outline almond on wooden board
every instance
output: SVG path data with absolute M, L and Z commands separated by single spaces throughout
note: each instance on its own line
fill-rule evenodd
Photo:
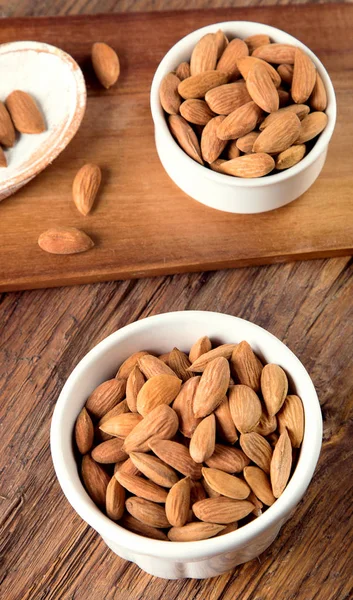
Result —
M 195 462 L 201 463 L 208 459 L 213 453 L 215 448 L 216 432 L 216 425 L 215 416 L 213 413 L 202 419 L 196 428 L 191 439 L 189 449 L 190 455 Z
M 135 365 L 129 375 L 127 380 L 126 387 L 126 399 L 127 405 L 131 412 L 137 412 L 137 397 L 139 392 L 145 383 L 145 379 L 142 373 L 137 365 Z
M 107 487 L 110 481 L 110 477 L 102 467 L 93 460 L 89 454 L 87 454 L 82 457 L 81 472 L 84 485 L 89 495 L 92 499 L 99 507 L 104 508 L 106 501 L 106 493 Z
M 111 418 L 99 426 L 101 430 L 108 434 L 119 438 L 124 439 L 128 436 L 135 427 L 137 425 L 142 421 L 142 417 L 140 414 L 127 412 Z
M 237 158 L 227 161 L 221 165 L 221 169 L 224 174 L 232 175 L 237 177 L 248 178 L 252 178 L 265 176 L 273 170 L 275 166 L 275 161 L 269 154 L 260 152 L 241 156 Z
M 119 525 L 133 532 L 143 536 L 151 539 L 155 539 L 163 541 L 168 541 L 166 534 L 161 530 L 141 522 L 134 517 L 128 513 L 125 513 L 119 521 Z
M 165 512 L 165 508 L 154 502 L 133 496 L 126 500 L 125 506 L 128 512 L 134 517 L 143 523 L 158 528 L 156 529 L 170 527 L 170 523 L 167 519 Z
M 250 54 L 258 47 L 264 45 L 270 44 L 271 42 L 270 37 L 265 34 L 254 34 L 254 35 L 247 37 L 244 41 L 247 45 L 249 50 L 249 54 Z
M 114 475 L 118 482 L 127 490 L 135 496 L 157 503 L 165 503 L 168 493 L 164 488 L 149 480 L 135 475 L 130 475 L 118 470 Z
M 191 522 L 193 523 L 188 523 L 182 527 L 172 527 L 168 532 L 168 537 L 171 541 L 180 542 L 184 542 L 197 541 L 207 539 L 212 537 L 220 533 L 225 527 L 221 525 L 211 523 L 197 522 Z
M 208 459 L 205 462 L 207 466 L 218 469 L 231 474 L 237 472 L 241 472 L 245 466 L 249 464 L 250 460 L 243 451 L 237 448 L 228 446 L 222 444 L 216 443 L 213 455 Z
M 237 60 L 242 57 L 247 56 L 249 52 L 248 48 L 244 41 L 238 38 L 235 38 L 227 45 L 222 54 L 217 64 L 217 70 L 222 72 L 227 73 L 228 77 L 234 79 L 235 79 L 241 75 L 237 66 Z
M 246 84 L 248 92 L 254 102 L 263 110 L 268 113 L 275 112 L 279 107 L 279 98 L 278 93 L 272 78 L 267 69 L 260 63 L 256 63 L 249 69 L 246 80 Z
M 190 123 L 200 125 L 206 125 L 215 115 L 204 100 L 200 99 L 188 99 L 183 102 L 180 106 L 180 114 Z
M 300 121 L 308 114 L 309 114 L 310 110 L 309 106 L 302 104 L 292 104 L 281 108 L 277 111 L 268 115 L 261 123 L 259 127 L 260 131 L 264 129 L 274 121 L 278 117 L 288 112 L 292 112 L 297 115 Z
M 267 62 L 275 64 L 280 64 L 284 63 L 289 64 L 294 64 L 294 60 L 296 47 L 292 45 L 287 44 L 275 43 L 271 43 L 259 47 L 254 50 L 252 56 L 259 58 Z
M 226 141 L 220 139 L 217 135 L 218 126 L 221 124 L 225 117 L 223 116 L 218 116 L 211 119 L 204 128 L 201 137 L 201 152 L 203 160 L 209 163 L 213 162 L 217 159 L 224 149 L 227 143 Z
M 201 152 L 198 139 L 194 131 L 185 119 L 178 115 L 170 115 L 168 121 L 171 132 L 181 147 L 192 159 L 203 165 L 203 161 L 201 157 Z
M 305 144 L 300 144 L 291 146 L 282 152 L 277 155 L 275 161 L 276 165 L 276 169 L 283 170 L 291 167 L 301 161 L 304 156 L 306 152 L 306 148 Z
M 250 488 L 243 480 L 233 475 L 229 474 L 217 469 L 207 468 L 203 467 L 202 472 L 203 476 L 208 485 L 214 490 L 223 496 L 229 497 L 230 498 L 242 500 L 247 498 L 250 493 Z
M 189 354 L 189 359 L 192 365 L 201 355 L 206 353 L 210 351 L 212 349 L 212 345 L 210 340 L 207 336 L 203 336 L 196 341 L 191 348 Z
M 213 88 L 226 83 L 228 79 L 227 74 L 219 71 L 210 70 L 190 77 L 184 80 L 179 84 L 178 91 L 181 96 L 185 99 L 194 98 L 203 98 L 208 91 Z
M 307 54 L 297 47 L 295 51 L 293 75 L 291 90 L 291 95 L 295 103 L 302 104 L 308 100 L 313 90 L 316 80 L 316 69 L 314 64 Z
M 162 107 L 166 113 L 171 115 L 179 113 L 179 110 L 182 100 L 178 92 L 178 87 L 181 81 L 174 73 L 169 73 L 164 76 L 161 82 L 159 90 L 159 96 Z
M 280 76 L 274 68 L 267 62 L 258 58 L 252 57 L 245 57 L 241 58 L 238 62 L 238 67 L 245 81 L 246 81 L 250 70 L 254 68 L 255 65 L 261 65 L 263 69 L 267 71 L 271 78 L 276 88 L 280 87 L 281 81 Z
M 226 358 L 221 356 L 208 363 L 204 370 L 195 394 L 193 408 L 195 417 L 204 417 L 211 413 L 219 405 L 227 391 L 229 382 L 230 372 L 229 363 Z
M 254 466 L 248 466 L 244 468 L 243 472 L 246 481 L 257 498 L 262 502 L 268 506 L 270 506 L 275 502 L 275 498 L 273 495 L 271 486 L 270 481 L 268 477 L 265 472 L 258 467 Z
M 162 404 L 170 405 L 179 393 L 182 381 L 174 375 L 164 374 L 160 374 L 149 378 L 140 390 L 137 396 L 137 411 L 143 416 L 145 416 L 158 406 Z
M 266 364 L 262 371 L 261 378 L 261 390 L 268 414 L 271 416 L 275 415 L 279 411 L 283 404 L 287 395 L 288 389 L 288 382 L 286 374 L 280 366 L 275 364 Z
M 280 76 L 282 81 L 288 85 L 291 85 L 293 77 L 293 73 L 294 69 L 292 65 L 284 64 L 282 64 L 277 67 L 277 72 L 278 72 Z
M 298 144 L 302 144 L 314 138 L 322 132 L 325 128 L 327 124 L 328 120 L 327 115 L 323 112 L 316 111 L 309 114 L 301 121 L 301 126 L 299 135 L 295 143 Z
M 314 87 L 309 99 L 309 103 L 311 107 L 314 111 L 324 111 L 327 106 L 327 95 L 325 87 L 322 79 L 318 72 L 316 72 L 316 79 Z
M 85 406 L 89 413 L 93 415 L 95 418 L 100 419 L 110 410 L 124 399 L 126 385 L 126 381 L 122 379 L 118 379 L 114 378 L 106 381 L 99 385 L 90 395 L 86 402 Z
M 94 436 L 94 427 L 91 419 L 85 407 L 83 407 L 78 416 L 76 420 L 75 427 L 75 440 L 77 447 L 79 451 L 82 455 L 87 454 L 90 450 L 93 444 Z
M 178 394 L 173 403 L 172 407 L 178 416 L 179 420 L 179 428 L 182 434 L 187 438 L 191 438 L 197 426 L 200 422 L 202 418 L 195 418 L 193 410 L 193 405 L 195 393 L 200 380 L 200 376 L 194 376 L 183 384 Z
M 189 379 L 193 376 L 187 369 L 191 366 L 191 362 L 186 354 L 175 347 L 169 354 L 168 359 L 168 364 L 172 370 L 175 375 L 185 383 Z
M 298 140 L 301 130 L 301 124 L 299 118 L 293 113 L 288 111 L 283 113 L 278 117 L 264 129 L 256 140 L 253 147 L 253 151 L 260 153 L 276 154 L 285 150 Z
M 215 34 L 208 33 L 199 40 L 194 47 L 191 55 L 190 64 L 190 70 L 191 76 L 193 76 L 206 71 L 210 71 L 215 69 L 217 61 L 218 47 L 218 43 Z
M 255 432 L 251 432 L 249 433 L 241 434 L 240 439 L 240 445 L 243 451 L 249 458 L 251 460 L 268 474 L 270 471 L 270 466 L 272 455 L 272 450 L 270 445 L 264 437 Z
M 236 140 L 235 141 L 237 148 L 242 152 L 246 154 L 252 153 L 253 146 L 255 141 L 259 135 L 259 131 L 253 131 L 241 137 Z M 228 156 L 230 157 L 228 158 L 234 158 L 232 157 Z
M 128 357 L 120 366 L 116 375 L 116 378 L 127 379 L 129 375 L 133 368 L 137 365 L 140 358 L 144 355 L 149 354 L 147 351 L 138 351 Z
M 182 81 L 187 78 L 190 77 L 190 65 L 189 63 L 184 61 L 185 62 L 180 63 L 176 69 L 175 73 L 178 78 Z
M 195 503 L 192 507 L 193 512 L 198 519 L 211 523 L 228 524 L 240 520 L 248 515 L 253 510 L 254 505 L 246 500 L 236 500 L 225 497 L 220 497 L 218 498 L 209 498 Z
M 261 402 L 254 390 L 246 385 L 240 384 L 236 385 L 230 386 L 229 391 L 229 406 L 232 419 L 237 429 L 241 433 L 247 433 L 254 430 L 260 420 L 262 412 Z
M 73 200 L 79 212 L 85 216 L 91 211 L 101 182 L 101 171 L 98 165 L 87 163 L 77 172 L 73 182 L 73 186 L 72 190 Z
M 119 77 L 120 73 L 120 65 L 118 55 L 108 44 L 101 42 L 97 42 L 92 45 L 91 56 L 93 68 L 98 79 L 102 86 L 108 89 L 115 84 Z
M 11 118 L 7 109 L 4 104 L 0 101 L 0 142 L 3 146 L 7 147 L 11 147 L 14 145 L 16 136 L 14 127 Z
M 131 452 L 130 455 L 131 460 L 137 469 L 153 482 L 160 486 L 170 488 L 178 481 L 178 476 L 172 468 L 157 457 L 141 452 Z
M 242 80 L 238 82 L 221 85 L 212 89 L 206 93 L 205 98 L 207 104 L 212 111 L 220 115 L 227 115 L 236 109 L 252 100 L 247 90 L 246 85 Z
M 216 431 L 220 438 L 229 443 L 233 444 L 237 441 L 238 437 L 236 429 L 232 419 L 229 407 L 229 401 L 226 395 L 217 408 L 215 409 L 214 414 L 216 418 Z
M 168 521 L 172 526 L 181 527 L 185 525 L 188 519 L 190 507 L 190 478 L 187 477 L 175 483 L 169 491 L 166 500 L 165 509 Z
M 301 399 L 295 395 L 288 395 L 281 409 L 277 414 L 279 432 L 282 433 L 286 427 L 293 448 L 299 448 L 302 442 L 304 434 L 304 411 Z
M 122 447 L 123 445 L 123 440 L 118 438 L 114 438 L 103 442 L 99 444 L 92 450 L 91 455 L 94 460 L 99 463 L 104 464 L 111 464 L 119 462 L 126 460 L 128 456 Z
M 176 376 L 175 372 L 163 361 L 156 357 L 150 354 L 145 354 L 138 359 L 137 363 L 140 370 L 147 379 L 157 375 L 166 374 L 172 376 Z
M 174 441 L 158 439 L 158 440 L 155 439 L 149 442 L 150 449 L 164 462 L 182 474 L 196 480 L 201 479 L 201 466 L 192 459 L 187 448 L 182 444 Z
M 8 95 L 5 102 L 16 130 L 22 133 L 32 134 L 43 133 L 46 129 L 45 121 L 42 114 L 35 100 L 29 93 L 19 90 L 15 90 Z
M 289 479 L 292 462 L 292 448 L 289 436 L 287 430 L 284 429 L 279 438 L 274 449 L 270 469 L 270 475 L 273 494 L 277 499 L 281 495 L 285 488 Z
M 122 516 L 124 512 L 125 508 L 125 490 L 116 479 L 113 475 L 107 487 L 106 494 L 106 510 L 107 516 L 111 519 L 115 521 L 119 520 Z
M 91 249 L 94 245 L 93 240 L 83 231 L 73 227 L 56 227 L 47 230 L 40 235 L 38 239 L 38 244 L 42 250 L 52 254 L 65 255 L 81 253 Z
M 261 379 L 261 374 L 263 366 L 261 362 L 254 353 L 250 345 L 244 340 L 239 343 L 232 353 L 230 361 L 231 367 L 240 383 L 249 387 L 256 392 L 260 391 Z
M 237 138 L 245 135 L 253 130 L 256 126 L 262 114 L 262 111 L 252 100 L 230 113 L 219 125 L 217 131 L 217 136 L 223 140 L 238 139 Z
M 222 344 L 222 345 L 203 353 L 193 362 L 189 368 L 190 371 L 198 373 L 199 372 L 203 372 L 208 364 L 213 360 L 221 356 L 227 359 L 229 359 L 233 351 L 237 344 Z
M 153 410 L 136 426 L 126 438 L 124 442 L 124 449 L 128 454 L 133 451 L 145 452 L 149 451 L 149 441 L 157 439 L 170 439 L 177 433 L 179 423 L 177 415 L 173 409 L 166 405 L 162 404 Z

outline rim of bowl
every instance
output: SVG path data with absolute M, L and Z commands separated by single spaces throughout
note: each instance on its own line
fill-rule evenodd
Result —
M 322 417 L 318 398 L 313 384 L 304 366 L 289 348 L 271 333 L 259 326 L 243 319 L 222 313 L 207 311 L 176 311 L 152 316 L 132 323 L 118 330 L 103 340 L 84 356 L 69 376 L 60 394 L 53 413 L 50 436 L 51 453 L 55 471 L 63 492 L 71 505 L 78 514 L 102 536 L 133 552 L 176 560 L 199 559 L 227 551 L 234 547 L 243 547 L 252 539 L 272 525 L 277 523 L 281 526 L 302 497 L 312 478 L 320 454 L 322 438 Z M 131 331 L 149 328 L 151 323 L 167 321 L 176 318 L 184 324 L 200 319 L 210 319 L 212 315 L 229 321 L 229 327 L 244 322 L 281 346 L 283 351 L 289 354 L 306 381 L 310 407 L 305 408 L 305 423 L 309 421 L 307 414 L 310 413 L 310 429 L 305 427 L 303 443 L 296 468 L 285 490 L 272 506 L 268 508 L 260 517 L 232 532 L 225 535 L 200 541 L 184 542 L 165 542 L 144 537 L 129 531 L 111 520 L 95 506 L 81 483 L 79 490 L 70 477 L 64 456 L 70 455 L 74 460 L 72 444 L 72 430 L 67 431 L 63 423 L 66 406 L 70 400 L 70 393 L 75 381 L 102 352 L 108 351 L 128 337 Z M 142 540 L 148 541 L 147 547 L 143 547 Z
M 76 61 L 66 52 L 52 45 L 43 42 L 29 41 L 17 41 L 0 44 L 0 56 L 4 54 L 28 50 L 31 51 L 43 52 L 58 56 L 63 62 L 67 64 L 72 73 L 76 88 L 76 101 L 73 109 L 60 133 L 53 149 L 49 149 L 32 162 L 30 158 L 25 168 L 19 167 L 14 175 L 0 183 L 0 193 L 6 191 L 10 188 L 25 182 L 38 174 L 56 158 L 66 147 L 77 132 L 79 128 L 85 112 L 86 104 L 86 87 L 82 71 Z
M 321 61 L 308 47 L 293 36 L 284 31 L 269 25 L 248 21 L 226 21 L 205 26 L 186 35 L 170 48 L 161 61 L 156 71 L 152 81 L 150 97 L 150 104 L 153 121 L 156 128 L 161 129 L 175 147 L 181 160 L 185 160 L 207 178 L 212 179 L 219 183 L 227 184 L 236 187 L 244 187 L 249 188 L 266 186 L 290 179 L 308 167 L 326 150 L 335 128 L 337 108 L 334 88 L 327 71 Z M 254 29 L 254 33 L 267 33 L 276 43 L 276 34 L 288 38 L 280 43 L 289 43 L 297 46 L 304 50 L 313 61 L 324 83 L 327 94 L 328 103 L 325 111 L 328 117 L 327 126 L 319 136 L 313 147 L 301 161 L 288 169 L 276 174 L 250 179 L 232 177 L 228 175 L 219 173 L 199 164 L 186 154 L 177 143 L 170 132 L 159 98 L 159 89 L 162 78 L 171 69 L 166 69 L 167 63 L 182 50 L 187 43 L 196 43 L 203 34 L 215 32 L 219 29 L 240 28 L 239 35 L 242 39 L 241 28 L 245 26 Z

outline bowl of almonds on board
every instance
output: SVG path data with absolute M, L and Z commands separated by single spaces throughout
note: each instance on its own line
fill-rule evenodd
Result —
M 204 311 L 182 311 L 150 317 L 124 327 L 101 342 L 82 359 L 68 379 L 57 402 L 51 425 L 51 451 L 57 477 L 65 495 L 78 514 L 97 531 L 116 554 L 137 564 L 148 573 L 170 579 L 186 577 L 206 578 L 218 575 L 261 554 L 272 542 L 303 496 L 313 474 L 321 449 L 322 421 L 318 399 L 309 375 L 298 359 L 281 341 L 257 325 L 229 315 Z
M 155 127 L 156 148 L 163 166 L 175 183 L 190 196 L 202 203 L 220 210 L 238 213 L 255 213 L 271 210 L 284 205 L 299 197 L 314 183 L 324 164 L 329 142 L 334 129 L 336 117 L 336 103 L 334 90 L 327 71 L 312 51 L 291 35 L 270 26 L 252 22 L 226 22 L 207 26 L 188 35 L 171 48 L 160 63 L 153 80 L 151 91 L 151 109 Z

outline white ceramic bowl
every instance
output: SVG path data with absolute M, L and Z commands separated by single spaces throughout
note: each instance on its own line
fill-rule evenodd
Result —
M 320 453 L 322 434 L 322 421 L 319 403 L 313 384 L 303 365 L 287 347 L 269 332 L 250 322 L 225 314 L 202 311 L 182 311 L 153 316 L 128 325 L 108 337 L 91 350 L 80 362 L 69 377 L 60 395 L 53 414 L 51 429 L 51 451 L 56 474 L 65 495 L 77 513 L 99 533 L 110 548 L 121 557 L 134 562 L 150 574 L 169 579 L 189 577 L 194 578 L 214 577 L 261 554 L 272 542 L 301 499 L 311 479 Z M 280 364 L 288 374 L 292 391 L 301 396 L 304 406 L 306 427 L 298 465 L 284 493 L 261 517 L 229 534 L 204 541 L 188 542 L 166 542 L 144 538 L 124 529 L 104 515 L 96 506 L 86 492 L 80 480 L 73 450 L 73 432 L 75 420 L 91 391 L 103 381 L 114 376 L 120 363 L 135 351 L 145 349 L 159 353 L 168 352 L 173 345 L 187 351 L 196 340 L 206 334 L 216 343 L 229 343 L 247 340 L 263 361 Z
M 0 67 L 2 75 L 0 81 L 0 99 L 3 103 L 7 96 L 13 91 L 17 89 L 30 93 L 38 103 L 45 119 L 47 130 L 40 134 L 19 134 L 13 147 L 5 150 L 8 166 L 0 169 L 0 200 L 8 197 L 28 182 L 54 160 L 67 145 L 78 130 L 85 111 L 86 101 L 86 89 L 82 72 L 72 57 L 58 48 L 41 42 L 27 41 L 20 41 L 0 45 Z
M 316 180 L 324 165 L 329 142 L 335 126 L 336 116 L 336 102 L 334 90 L 327 71 L 312 51 L 294 37 L 276 28 L 260 23 L 240 21 L 213 24 L 195 31 L 183 38 L 169 50 L 158 67 L 152 82 L 150 102 L 155 129 L 155 139 L 157 151 L 162 164 L 170 177 L 184 192 L 196 200 L 215 209 L 235 213 L 257 213 L 271 210 L 287 204 L 302 195 Z M 192 50 L 199 39 L 207 33 L 215 32 L 220 29 L 231 37 L 245 38 L 251 35 L 261 33 L 269 35 L 273 42 L 292 44 L 301 48 L 310 56 L 322 78 L 327 91 L 328 101 L 327 109 L 328 123 L 312 150 L 295 166 L 287 170 L 263 178 L 243 179 L 220 174 L 195 162 L 177 145 L 170 132 L 159 99 L 160 83 L 165 75 L 176 68 L 181 62 L 190 60 Z

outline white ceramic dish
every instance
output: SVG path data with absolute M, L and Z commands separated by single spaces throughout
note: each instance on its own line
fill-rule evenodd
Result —
M 54 466 L 60 484 L 66 497 L 78 514 L 98 532 L 110 548 L 121 557 L 134 562 L 150 574 L 160 577 L 172 579 L 185 577 L 200 578 L 214 577 L 261 554 L 272 542 L 278 534 L 281 527 L 292 514 L 310 482 L 320 453 L 322 434 L 322 421 L 319 403 L 313 384 L 303 365 L 287 347 L 269 332 L 250 322 L 224 314 L 202 311 L 182 311 L 158 315 L 128 325 L 108 337 L 95 347 L 81 360 L 68 379 L 60 395 L 54 411 L 51 428 L 51 449 Z M 120 363 L 135 351 L 145 349 L 159 353 L 168 352 L 173 345 L 187 351 L 195 340 L 206 334 L 216 343 L 235 342 L 245 339 L 266 362 L 273 362 L 282 366 L 289 376 L 291 387 L 303 400 L 306 427 L 300 456 L 297 467 L 284 493 L 261 517 L 229 534 L 208 540 L 188 543 L 166 542 L 144 538 L 126 530 L 110 520 L 97 508 L 84 489 L 79 476 L 73 450 L 73 429 L 76 418 L 91 391 L 99 384 L 115 374 Z
M 166 171 L 173 181 L 187 194 L 196 200 L 212 208 L 233 213 L 257 213 L 272 210 L 284 205 L 299 197 L 314 183 L 321 171 L 325 162 L 328 146 L 336 123 L 336 102 L 334 90 L 328 73 L 314 53 L 297 39 L 279 29 L 260 23 L 240 21 L 213 24 L 193 32 L 182 39 L 169 50 L 158 67 L 152 82 L 150 102 L 155 129 L 155 139 L 158 155 Z M 312 150 L 295 166 L 285 171 L 262 178 L 250 179 L 235 178 L 215 172 L 196 163 L 180 148 L 171 135 L 159 99 L 159 87 L 164 76 L 175 69 L 181 61 L 189 61 L 192 50 L 199 39 L 207 33 L 215 32 L 221 28 L 228 36 L 244 38 L 254 34 L 263 33 L 269 35 L 273 42 L 292 44 L 301 48 L 310 56 L 322 78 L 327 91 L 328 101 L 327 111 L 328 123 Z
M 0 100 L 4 102 L 6 98 L 12 91 L 19 89 L 30 93 L 38 103 L 44 116 L 47 130 L 40 134 L 19 134 L 13 147 L 5 150 L 8 166 L 0 169 L 0 201 L 12 194 L 28 182 L 54 160 L 67 145 L 77 131 L 84 115 L 86 103 L 86 89 L 82 72 L 71 56 L 56 47 L 43 43 L 31 41 L 19 41 L 0 45 L 0 68 L 2 75 L 0 81 Z

